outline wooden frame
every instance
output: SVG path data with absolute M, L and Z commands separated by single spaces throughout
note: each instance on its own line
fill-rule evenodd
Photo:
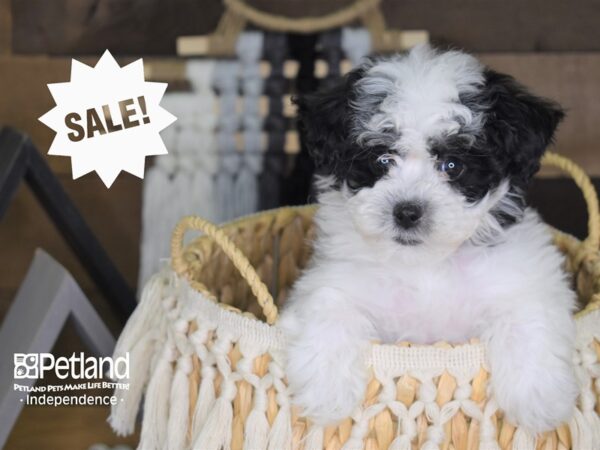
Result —
M 134 293 L 105 251 L 43 158 L 28 137 L 9 127 L 0 128 L 0 219 L 3 217 L 22 180 L 26 181 L 36 197 L 100 290 L 110 302 L 124 324 L 137 305 Z
M 0 328 L 0 359 L 2 363 L 0 367 L 0 447 L 3 447 L 24 405 L 23 399 L 28 394 L 14 390 L 13 362 L 15 353 L 50 353 L 68 318 L 73 318 L 78 333 L 85 345 L 97 356 L 110 356 L 115 346 L 114 338 L 71 275 L 57 262 L 42 250 L 37 249 L 28 272 Z M 21 379 L 18 384 L 30 387 L 35 384 L 35 379 Z

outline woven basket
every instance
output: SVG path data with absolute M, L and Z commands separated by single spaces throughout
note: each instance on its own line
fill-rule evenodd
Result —
M 534 450 L 600 450 L 600 362 L 600 222 L 597 196 L 586 174 L 569 160 L 550 153 L 543 160 L 568 172 L 585 194 L 589 215 L 589 236 L 584 242 L 555 230 L 555 244 L 564 252 L 567 270 L 571 273 L 583 308 L 577 315 L 577 350 L 573 360 L 582 389 L 572 421 L 537 438 L 505 421 L 489 391 L 485 347 L 476 341 L 455 346 L 440 344 L 431 346 L 373 345 L 366 362 L 373 371 L 363 405 L 355 416 L 334 427 L 322 428 L 311 423 L 291 407 L 283 370 L 284 337 L 274 322 L 291 286 L 310 257 L 314 207 L 284 208 L 246 217 L 218 228 L 197 217 L 183 218 L 172 235 L 172 266 L 154 277 L 145 288 L 139 305 L 118 341 L 115 357 L 130 352 L 130 389 L 115 391 L 119 399 L 109 419 L 117 433 L 132 433 L 139 405 L 145 392 L 140 448 L 219 450 L 355 449 Z M 188 229 L 200 230 L 206 234 L 184 247 L 183 236 Z

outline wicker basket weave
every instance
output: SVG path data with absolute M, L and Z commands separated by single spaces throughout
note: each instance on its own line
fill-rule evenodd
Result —
M 182 220 L 172 235 L 172 266 L 154 277 L 145 287 L 140 304 L 119 339 L 114 356 L 130 355 L 131 372 L 130 389 L 115 391 L 120 398 L 109 419 L 117 433 L 131 434 L 144 392 L 144 417 L 139 448 L 218 450 L 222 448 L 253 450 L 321 449 L 468 450 L 600 450 L 600 252 L 600 221 L 597 196 L 586 174 L 569 160 L 551 153 L 543 161 L 569 172 L 585 195 L 589 216 L 589 236 L 584 242 L 555 230 L 555 244 L 564 252 L 567 270 L 571 273 L 583 308 L 577 315 L 577 349 L 574 362 L 582 389 L 572 421 L 537 438 L 505 421 L 489 391 L 485 346 L 475 341 L 454 347 L 443 343 L 431 346 L 373 345 L 366 362 L 373 371 L 362 408 L 336 427 L 320 428 L 301 416 L 291 407 L 283 370 L 284 337 L 275 325 L 278 307 L 285 301 L 288 290 L 309 258 L 314 207 L 283 208 L 240 219 L 220 228 L 192 216 Z M 183 236 L 188 229 L 201 230 L 206 234 L 184 247 Z

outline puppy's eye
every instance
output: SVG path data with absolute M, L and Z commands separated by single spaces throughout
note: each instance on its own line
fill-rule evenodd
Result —
M 464 173 L 466 168 L 463 162 L 458 159 L 453 157 L 450 157 L 438 163 L 438 170 L 446 174 L 450 180 L 456 180 Z
M 376 160 L 377 165 L 381 167 L 390 167 L 396 164 L 396 162 L 392 154 L 387 154 L 387 153 L 379 156 Z

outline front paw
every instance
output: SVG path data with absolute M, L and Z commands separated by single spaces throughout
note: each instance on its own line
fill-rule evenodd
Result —
M 367 371 L 363 360 L 355 349 L 344 351 L 334 351 L 321 348 L 311 348 L 300 345 L 291 346 L 288 350 L 287 371 L 288 385 L 292 395 L 292 402 L 301 409 L 303 415 L 309 417 L 316 423 L 324 426 L 333 424 L 352 415 L 363 399 L 367 381 Z
M 523 427 L 536 434 L 555 429 L 571 419 L 579 391 L 579 387 L 572 366 L 564 362 L 556 363 L 545 367 L 538 366 L 533 368 L 525 369 L 514 366 L 513 370 L 508 370 L 503 373 L 493 373 L 492 384 L 499 408 L 503 410 L 508 421 L 516 425 Z

